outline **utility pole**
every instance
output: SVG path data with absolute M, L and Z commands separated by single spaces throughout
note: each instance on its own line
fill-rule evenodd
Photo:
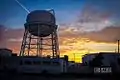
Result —
M 119 39 L 118 41 L 118 54 L 119 52 Z
M 75 60 L 75 53 L 73 53 L 74 57 L 74 62 Z
M 115 53 L 117 53 L 117 50 L 115 48 Z

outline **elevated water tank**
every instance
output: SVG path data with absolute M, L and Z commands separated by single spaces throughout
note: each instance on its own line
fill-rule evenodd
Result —
M 34 10 L 36 11 L 32 11 L 32 12 L 28 14 L 25 25 L 25 29 L 26 29 L 33 35 L 43 37 L 48 36 L 52 33 L 55 28 L 56 23 L 55 18 L 55 16 L 51 13 L 49 11 L 43 10 Z

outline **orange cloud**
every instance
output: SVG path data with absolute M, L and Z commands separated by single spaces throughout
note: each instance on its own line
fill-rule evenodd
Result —
M 120 35 L 119 37 L 120 31 L 120 27 L 108 27 L 99 31 L 81 33 L 78 28 L 74 27 L 63 27 L 65 28 L 60 27 L 58 34 L 59 32 L 59 40 L 60 50 L 61 56 L 66 55 L 70 56 L 69 57 L 69 60 L 75 60 L 77 62 L 81 62 L 82 55 L 86 54 L 86 53 L 103 52 L 107 51 L 114 52 L 117 48 L 117 44 L 114 42 L 118 39 L 120 39 Z M 13 52 L 15 52 L 19 54 L 20 50 L 21 42 L 23 36 L 24 30 L 25 29 L 14 29 L 4 28 L 4 30 L 2 30 L 2 35 L 0 37 L 1 37 L 0 44 L 1 47 L 5 47 L 9 48 L 13 50 Z
M 67 55 L 65 54 L 69 55 L 69 60 L 74 60 L 74 53 L 75 55 L 75 60 L 81 62 L 82 55 L 89 53 L 105 52 L 107 51 L 110 52 L 115 52 L 115 49 L 117 49 L 117 44 L 113 43 L 100 42 L 92 41 L 87 38 L 76 38 L 72 37 L 74 38 L 71 37 L 70 39 L 68 38 L 63 39 L 65 40 L 61 40 L 62 38 L 59 39 L 63 42 L 60 44 L 60 47 L 61 55 Z M 65 50 L 64 51 L 64 52 L 61 51 Z

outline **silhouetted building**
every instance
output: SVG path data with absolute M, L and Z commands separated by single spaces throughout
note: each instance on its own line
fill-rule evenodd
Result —
M 101 53 L 88 54 L 84 55 L 82 59 L 82 63 L 85 64 L 89 65 L 89 62 L 93 60 L 97 54 L 102 54 L 103 58 L 102 60 L 103 66 L 110 66 L 112 62 L 113 63 L 115 63 L 113 64 L 117 66 L 118 64 L 117 60 L 120 56 L 120 54 L 112 52 L 99 52 Z
M 67 72 L 70 73 L 92 73 L 92 69 L 88 66 L 81 65 L 83 64 L 81 63 L 72 63 L 74 64 L 69 64 L 69 66 Z

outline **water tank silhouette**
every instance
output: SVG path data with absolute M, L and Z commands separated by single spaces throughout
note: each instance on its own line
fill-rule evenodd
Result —
M 51 13 L 49 11 L 43 10 L 37 10 L 33 11 L 27 15 L 27 17 L 25 25 L 25 29 L 27 29 L 31 34 L 35 36 L 44 37 L 48 36 L 54 31 L 56 23 L 55 18 L 55 16 Z

